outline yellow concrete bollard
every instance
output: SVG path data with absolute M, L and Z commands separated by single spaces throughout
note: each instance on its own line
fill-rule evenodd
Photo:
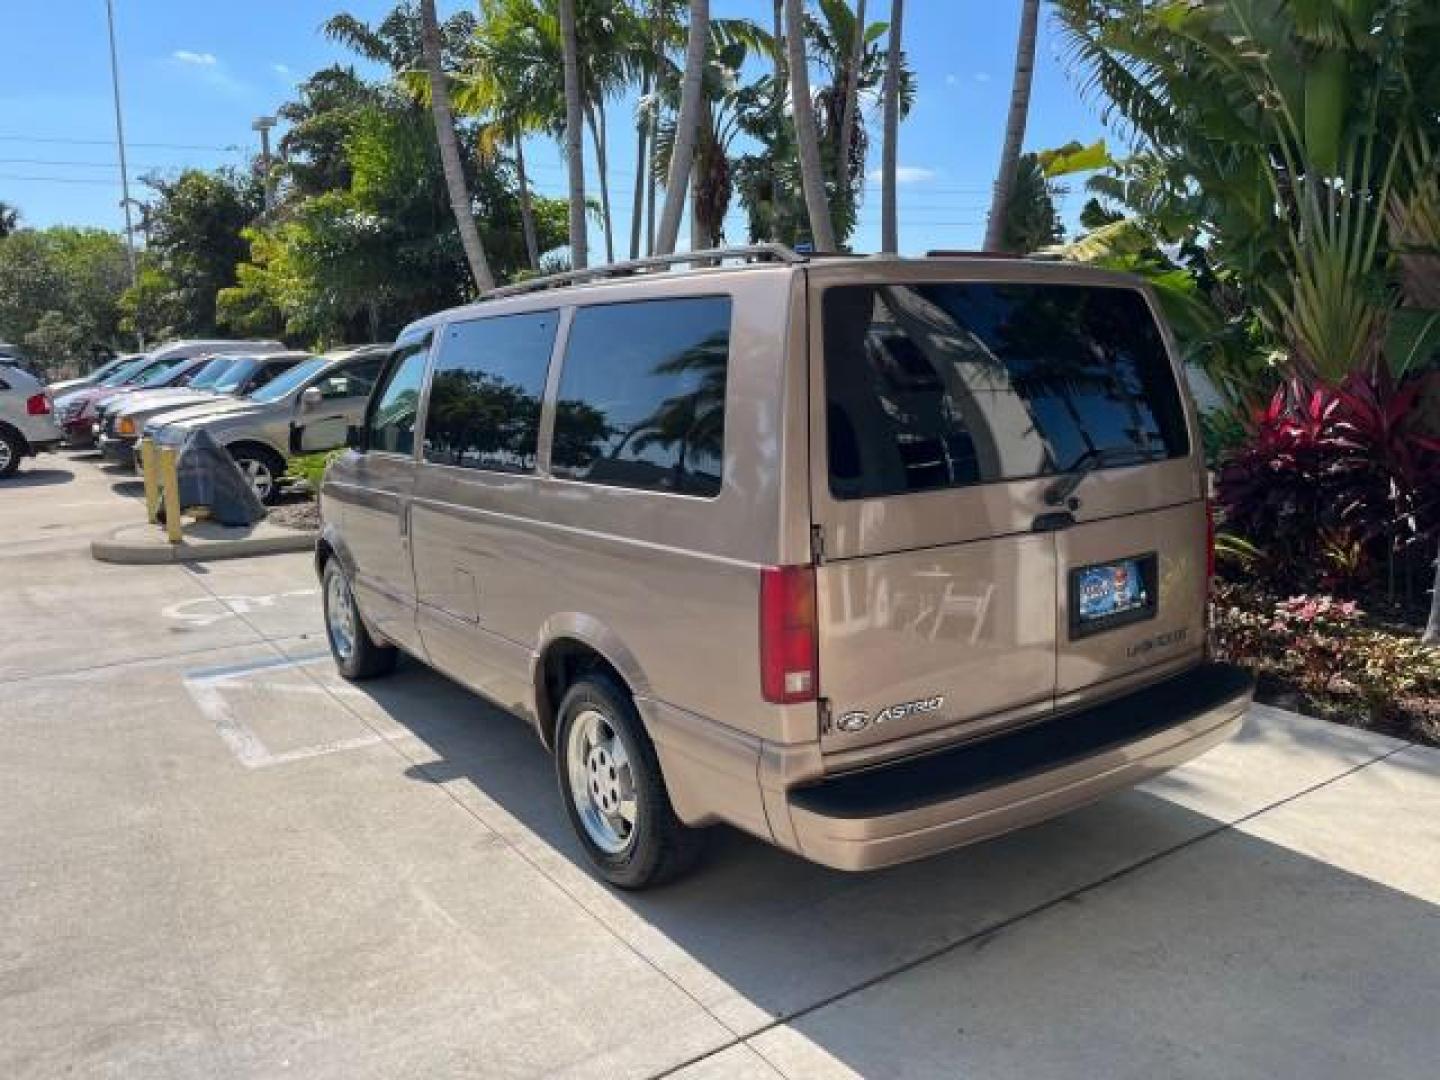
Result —
M 181 512 L 177 470 L 177 450 L 173 447 L 161 447 L 158 452 L 161 494 L 164 501 L 167 538 L 171 544 L 178 544 L 182 542 Z
M 139 450 L 148 523 L 154 524 L 158 522 L 159 491 L 155 448 L 152 438 L 140 439 Z

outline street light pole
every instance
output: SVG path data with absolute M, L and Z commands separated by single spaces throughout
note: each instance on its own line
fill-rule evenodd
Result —
M 125 215 L 126 249 L 129 274 L 132 287 L 138 285 L 138 274 L 131 206 L 132 201 L 128 186 L 128 168 L 126 158 L 115 33 L 113 0 L 106 0 L 106 5 L 117 142 L 122 190 L 122 207 Z M 137 327 L 137 337 L 140 347 L 144 348 L 144 332 Z
M 264 208 L 267 213 L 273 209 L 274 197 L 269 132 L 277 123 L 277 118 L 273 116 L 261 116 L 252 123 L 252 130 L 259 132 L 261 144 L 261 160 L 264 195 Z

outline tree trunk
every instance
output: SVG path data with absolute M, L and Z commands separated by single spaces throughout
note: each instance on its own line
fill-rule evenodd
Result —
M 523 136 L 517 133 L 513 140 L 519 190 L 519 200 L 524 238 L 529 266 L 532 271 L 539 271 L 539 259 L 538 242 L 525 164 L 523 146 Z
M 985 251 L 999 251 L 1002 246 L 1007 212 L 1014 186 L 1018 162 L 1026 128 L 1033 73 L 1039 6 L 1039 0 L 1023 0 L 1010 104 L 1004 141 L 984 243 Z
M 860 69 L 864 55 L 866 0 L 857 0 L 856 17 L 856 26 L 845 86 L 845 94 L 839 138 L 836 177 L 841 190 L 848 191 L 850 179 L 849 166 L 856 126 Z
M 569 193 L 569 235 L 572 269 L 585 269 L 588 265 L 588 250 L 583 164 L 583 108 L 579 73 L 575 10 L 575 0 L 559 0 L 559 14 L 563 53 L 564 87 L 566 103 L 566 124 L 565 139 Z
M 1429 615 L 1426 629 L 1422 637 L 1424 644 L 1440 646 L 1440 552 L 1437 552 L 1436 567 Z
M 477 289 L 482 292 L 492 289 L 495 285 L 476 226 L 465 181 L 441 55 L 441 41 L 434 0 L 422 0 L 420 5 L 422 24 L 422 49 L 431 95 L 431 109 L 449 198 L 468 264 Z
M 645 198 L 648 168 L 647 144 L 649 133 L 649 117 L 647 112 L 641 116 L 637 125 L 636 173 L 632 205 L 629 245 L 629 258 L 633 260 L 639 257 L 640 253 L 642 229 L 644 222 Z M 647 72 L 642 81 L 641 99 L 644 103 L 650 94 L 651 78 Z
M 709 0 L 691 0 L 686 63 L 680 106 L 666 187 L 666 197 L 660 222 L 657 249 L 658 254 L 672 254 L 675 249 L 689 184 L 698 133 L 703 70 L 708 42 Z
M 614 263 L 612 217 L 608 183 L 607 148 L 605 135 L 603 105 L 596 106 L 587 102 L 585 108 L 596 157 L 600 188 L 602 221 L 605 237 L 606 262 Z
M 789 75 L 798 153 L 806 206 L 814 248 L 821 252 L 835 251 L 834 231 L 830 217 L 806 57 L 801 0 L 786 0 L 786 29 Z
M 899 86 L 903 44 L 903 0 L 893 0 L 887 48 L 887 66 L 883 90 L 884 104 L 882 167 L 882 252 L 898 253 L 897 180 L 899 115 L 900 101 Z
M 658 123 L 659 109 L 657 104 L 650 110 L 645 168 L 646 200 L 646 254 L 652 256 L 656 253 L 656 195 L 658 186 L 654 168 L 655 151 L 658 135 Z M 660 83 L 663 77 L 667 60 L 665 48 L 665 0 L 653 0 L 652 17 L 652 41 L 655 69 L 652 87 L 658 98 Z
M 787 155 L 789 144 L 785 106 L 788 95 L 788 73 L 786 63 L 786 37 L 784 29 L 784 0 L 772 0 L 772 34 L 774 46 L 772 77 L 775 83 L 776 141 L 770 166 L 772 211 L 771 218 L 771 240 L 781 243 L 791 243 L 794 238 L 786 227 L 792 219 L 790 212 L 790 193 L 785 187 L 777 160 Z

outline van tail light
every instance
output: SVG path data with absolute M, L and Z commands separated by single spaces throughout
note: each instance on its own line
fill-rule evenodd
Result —
M 814 568 L 810 566 L 765 567 L 761 571 L 760 607 L 760 663 L 763 698 L 776 704 L 789 704 L 816 700 L 818 689 L 817 623 Z
M 52 413 L 52 404 L 47 394 L 37 393 L 26 399 L 26 413 L 33 416 L 46 415 Z

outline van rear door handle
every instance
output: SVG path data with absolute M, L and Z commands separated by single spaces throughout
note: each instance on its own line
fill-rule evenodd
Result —
M 1074 517 L 1069 511 L 1058 511 L 1041 514 L 1035 517 L 1031 527 L 1033 532 L 1048 532 L 1065 530 L 1077 523 Z

